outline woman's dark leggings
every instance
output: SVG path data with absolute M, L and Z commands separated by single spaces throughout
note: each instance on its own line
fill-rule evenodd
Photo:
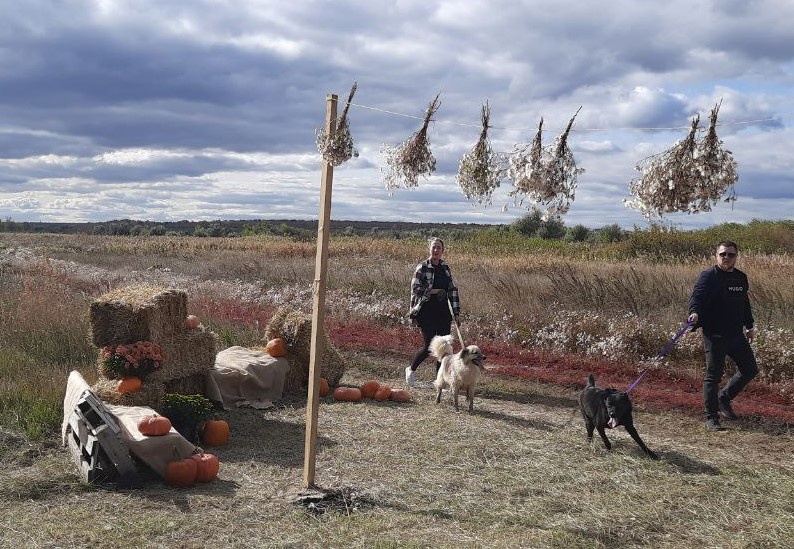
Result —
M 419 324 L 423 337 L 423 346 L 415 355 L 411 364 L 411 369 L 415 371 L 429 356 L 429 346 L 430 342 L 434 336 L 439 335 L 445 336 L 451 334 L 451 320 L 448 316 L 440 319 L 429 319 L 419 318 Z M 438 371 L 441 362 L 436 361 L 436 371 Z

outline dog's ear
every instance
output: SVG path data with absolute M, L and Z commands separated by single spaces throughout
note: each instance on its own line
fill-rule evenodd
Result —
M 463 358 L 464 358 L 470 354 L 470 351 L 467 349 L 469 348 L 464 347 L 460 352 L 460 357 Z

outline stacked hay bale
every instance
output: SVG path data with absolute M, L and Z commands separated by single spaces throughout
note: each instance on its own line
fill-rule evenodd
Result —
M 310 316 L 298 311 L 283 307 L 277 310 L 265 330 L 265 342 L 278 337 L 283 339 L 287 347 L 287 356 L 290 366 L 290 370 L 285 381 L 285 391 L 294 392 L 302 391 L 308 386 L 312 323 Z M 323 350 L 319 364 L 321 376 L 327 379 L 331 386 L 337 386 L 344 373 L 345 367 L 342 356 L 324 332 L 321 337 Z
M 90 318 L 93 344 L 100 348 L 107 346 L 133 343 L 137 341 L 150 341 L 161 346 L 164 358 L 160 368 L 148 375 L 141 389 L 130 393 L 119 394 L 115 389 L 116 381 L 108 379 L 99 358 L 99 379 L 92 388 L 101 399 L 114 404 L 159 407 L 162 396 L 167 393 L 194 394 L 204 394 L 206 377 L 213 366 L 219 345 L 219 338 L 212 332 L 206 331 L 201 327 L 191 330 L 186 327 L 187 307 L 187 293 L 182 290 L 140 285 L 125 287 L 108 292 L 93 302 L 90 307 Z

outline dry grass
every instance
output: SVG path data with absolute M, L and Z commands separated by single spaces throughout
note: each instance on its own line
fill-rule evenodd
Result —
M 231 445 L 216 449 L 223 464 L 218 482 L 188 490 L 170 489 L 153 477 L 138 488 L 89 487 L 77 482 L 74 466 L 50 426 L 60 424 L 59 404 L 68 370 L 78 367 L 90 382 L 97 351 L 90 343 L 88 309 L 91 300 L 111 289 L 135 283 L 185 287 L 204 324 L 235 344 L 259 345 L 269 316 L 283 303 L 304 307 L 310 303 L 314 245 L 277 238 L 138 238 L 0 234 L 0 250 L 22 246 L 50 259 L 0 263 L 0 457 L 6 468 L 0 479 L 0 545 L 79 547 L 307 546 L 672 547 L 787 547 L 794 538 L 794 445 L 790 431 L 765 432 L 747 420 L 726 433 L 706 434 L 699 418 L 673 412 L 650 413 L 643 386 L 635 398 L 637 427 L 647 444 L 663 458 L 659 463 L 646 459 L 623 429 L 609 434 L 615 449 L 607 453 L 597 440 L 589 445 L 574 405 L 575 389 L 486 375 L 472 415 L 455 413 L 447 401 L 436 407 L 429 389 L 416 390 L 413 404 L 322 402 L 315 478 L 322 488 L 351 490 L 350 507 L 338 506 L 319 516 L 291 503 L 301 488 L 305 413 L 304 400 L 292 397 L 272 411 L 237 409 L 225 414 L 232 427 Z M 569 337 L 566 344 L 585 331 L 593 336 L 613 329 L 630 335 L 640 349 L 656 351 L 680 322 L 683 296 L 704 262 L 654 264 L 565 259 L 549 254 L 525 254 L 485 247 L 479 253 L 463 244 L 451 247 L 449 259 L 465 302 L 464 336 L 482 343 L 519 342 L 543 334 Z M 386 340 L 398 330 L 407 302 L 408 272 L 425 251 L 422 244 L 362 239 L 335 239 L 331 249 L 329 319 L 336 322 L 356 321 L 387 328 L 378 333 Z M 794 268 L 789 257 L 744 254 L 742 260 L 753 281 L 759 320 L 785 318 L 794 302 L 789 285 Z M 399 387 L 410 349 L 390 354 L 360 354 L 341 348 L 348 365 L 342 383 L 376 379 Z M 791 364 L 789 332 L 769 333 L 779 364 Z M 632 298 L 645 315 L 616 320 Z M 428 383 L 430 368 L 421 368 L 419 378 Z M 609 291 L 627 301 L 603 299 Z M 392 350 L 401 343 L 384 341 Z M 567 327 L 553 319 L 570 319 Z
M 301 488 L 305 410 L 303 400 L 293 400 L 272 411 L 234 410 L 227 415 L 232 426 L 231 445 L 216 449 L 222 463 L 219 481 L 191 489 L 170 489 L 154 478 L 138 489 L 89 488 L 76 482 L 66 452 L 54 449 L 26 459 L 18 450 L 20 442 L 5 438 L 4 462 L 17 462 L 0 483 L 0 508 L 4 517 L 0 532 L 2 545 L 77 547 L 98 544 L 115 547 L 273 546 L 340 547 L 359 546 L 620 547 L 786 547 L 794 535 L 794 470 L 789 458 L 794 448 L 791 435 L 773 436 L 740 427 L 724 433 L 705 434 L 701 422 L 674 414 L 636 413 L 636 422 L 644 440 L 663 458 L 657 463 L 647 459 L 623 430 L 610 433 L 615 449 L 607 453 L 598 441 L 587 444 L 571 391 L 486 377 L 473 415 L 454 412 L 448 401 L 435 406 L 431 389 L 416 389 L 413 404 L 364 402 L 358 404 L 323 401 L 320 411 L 316 480 L 322 489 L 349 489 L 358 495 L 354 508 L 335 507 L 316 515 L 292 503 Z M 368 370 L 351 369 L 342 381 L 354 384 L 373 377 L 398 385 L 402 365 L 374 356 L 348 357 Z

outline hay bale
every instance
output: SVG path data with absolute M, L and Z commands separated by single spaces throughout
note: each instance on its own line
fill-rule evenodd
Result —
M 169 380 L 164 382 L 165 392 L 169 394 L 174 394 L 189 395 L 196 394 L 205 395 L 207 379 L 209 372 L 207 371 Z
M 303 390 L 308 386 L 312 328 L 311 317 L 300 311 L 292 310 L 286 307 L 282 307 L 277 310 L 266 327 L 264 341 L 266 342 L 277 337 L 283 338 L 288 350 L 287 357 L 290 365 L 290 370 L 285 381 L 285 392 L 298 392 Z M 337 386 L 345 372 L 345 365 L 340 353 L 325 332 L 322 336 L 323 351 L 319 363 L 320 375 L 328 380 L 331 386 Z
M 120 394 L 116 390 L 116 386 L 119 380 L 111 380 L 100 376 L 97 381 L 91 388 L 97 396 L 103 401 L 112 404 L 130 406 L 147 406 L 157 410 L 161 405 L 161 399 L 166 392 L 164 384 L 161 382 L 145 381 L 141 388 L 133 392 Z
M 171 337 L 160 342 L 164 359 L 160 368 L 151 374 L 147 379 L 164 382 L 196 374 L 205 374 L 214 367 L 217 352 L 220 345 L 220 339 L 214 332 L 196 329 Z
M 164 339 L 186 332 L 185 320 L 187 315 L 187 293 L 182 290 L 140 285 L 116 289 L 97 298 L 90 306 L 90 318 L 93 344 L 99 347 L 145 340 L 159 343 Z

